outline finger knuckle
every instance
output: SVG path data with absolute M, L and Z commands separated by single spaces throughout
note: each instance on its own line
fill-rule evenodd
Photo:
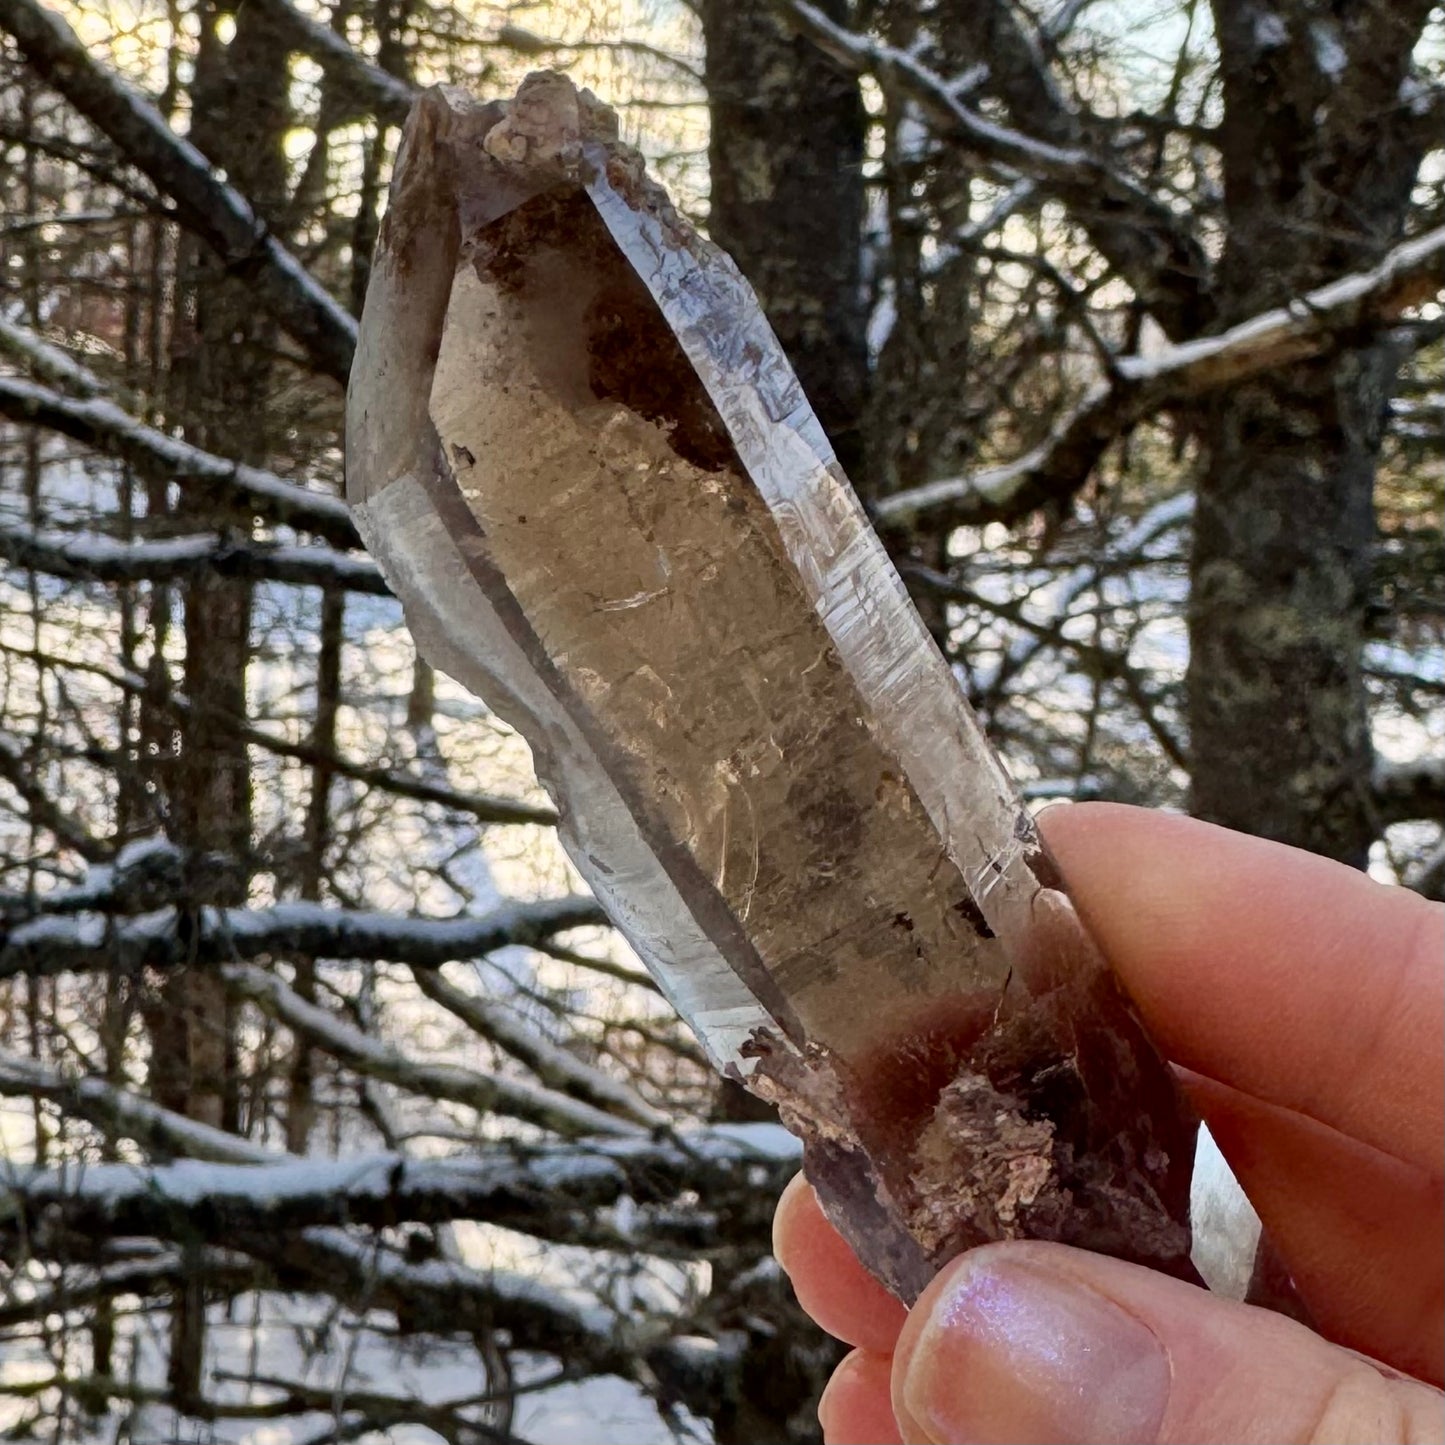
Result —
M 1391 1381 L 1364 1363 L 1343 1373 L 1331 1384 L 1307 1441 L 1307 1445 L 1445 1445 L 1445 1396 L 1426 1386 L 1409 1381 Z

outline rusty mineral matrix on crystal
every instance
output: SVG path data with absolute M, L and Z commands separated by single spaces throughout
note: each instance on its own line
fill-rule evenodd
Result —
M 362 534 L 403 603 L 423 652 L 522 730 L 559 808 L 568 852 L 717 1064 L 772 1101 L 805 1143 L 805 1166 L 834 1220 L 872 1270 L 907 1301 L 961 1248 L 1010 1236 L 1067 1241 L 1187 1275 L 1193 1126 L 1167 1070 L 1083 929 L 1033 824 L 891 567 L 752 293 L 729 259 L 686 225 L 617 134 L 613 114 L 559 74 L 534 75 L 509 104 L 481 104 L 448 88 L 423 95 L 407 125 L 368 294 L 347 411 L 348 489 Z

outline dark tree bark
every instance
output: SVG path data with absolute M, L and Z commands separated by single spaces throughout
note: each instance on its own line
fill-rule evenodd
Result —
M 185 587 L 185 689 L 194 706 L 185 723 L 171 809 L 179 842 L 241 860 L 249 854 L 251 823 L 249 764 L 245 743 L 227 721 L 246 714 L 245 685 L 250 652 L 251 587 L 248 581 L 203 573 Z M 247 287 L 230 278 L 208 254 L 193 248 L 185 286 L 179 287 L 173 365 L 177 406 L 193 439 L 252 464 L 263 461 L 267 448 L 265 420 L 277 327 L 257 312 Z M 193 138 L 266 213 L 276 215 L 284 204 L 285 164 L 281 144 L 290 114 L 285 46 L 264 11 L 244 7 L 236 13 L 236 36 L 225 46 L 216 32 L 222 9 L 206 5 L 193 92 Z M 157 1099 L 168 1107 L 216 1126 L 233 1125 L 227 1058 L 225 993 L 215 978 L 185 970 L 166 986 L 185 1030 L 162 1054 Z M 251 515 L 228 501 L 186 493 L 177 512 L 188 520 L 250 537 Z M 236 878 L 229 894 L 205 902 L 244 902 L 245 878 Z
M 252 601 L 251 583 L 211 573 L 190 580 L 184 591 L 185 691 L 195 706 L 185 721 L 171 800 L 172 827 L 178 842 L 240 860 L 251 854 L 251 789 L 248 751 L 230 720 L 246 716 Z M 252 289 L 210 253 L 192 242 L 187 273 L 177 288 L 173 372 L 179 409 L 191 439 L 252 465 L 264 461 L 268 446 L 266 421 L 279 328 L 274 319 L 256 307 Z M 288 52 L 275 22 L 265 10 L 204 2 L 201 7 L 201 39 L 192 91 L 191 139 L 251 201 L 263 218 L 281 216 L 286 204 L 286 166 L 282 144 L 290 116 Z M 165 982 L 153 1026 L 155 1097 L 165 1107 L 218 1128 L 237 1129 L 239 1100 L 232 1000 L 214 971 L 185 967 Z M 204 1300 L 195 1285 L 177 1300 L 172 1332 L 171 1385 L 182 1401 L 200 1398 L 204 1347 Z M 187 491 L 177 509 L 178 518 L 250 539 L 252 518 L 233 503 Z M 240 904 L 246 900 L 247 875 L 238 869 L 216 898 L 188 900 L 180 915 L 181 934 L 199 938 L 202 903 Z M 229 44 L 220 39 L 219 21 L 234 13 L 235 31 Z
M 311 743 L 325 754 L 335 753 L 336 721 L 341 699 L 341 656 L 344 639 L 345 595 L 331 591 L 323 597 L 316 676 L 316 711 Z M 305 829 L 304 850 L 301 861 L 300 896 L 309 901 L 321 900 L 331 825 L 331 791 L 335 771 L 324 764 L 314 767 Z M 286 1115 L 286 1144 L 288 1151 L 304 1155 L 316 1114 L 314 1091 L 316 1060 L 310 1041 L 297 1036 L 290 1061 Z M 294 982 L 297 993 L 308 1002 L 316 1002 L 316 971 L 314 955 L 302 954 L 295 962 Z
M 1322 361 L 1279 367 L 1219 396 L 1201 415 L 1207 458 L 1199 483 L 1191 570 L 1189 698 L 1193 811 L 1211 820 L 1362 865 L 1379 830 L 1370 799 L 1371 751 L 1361 665 L 1374 537 L 1373 487 L 1396 361 L 1387 339 L 1367 336 Z M 1228 237 L 1216 287 L 1226 326 L 1342 273 L 1371 266 L 1399 237 L 1426 137 L 1399 92 L 1429 6 L 1421 0 L 1373 6 L 1337 20 L 1332 7 L 1296 0 L 1265 13 L 1243 0 L 1216 0 L 1226 114 L 1221 133 Z
M 710 0 L 703 8 L 707 86 L 711 125 L 711 187 L 710 234 L 734 259 L 752 284 L 847 472 L 862 487 L 863 417 L 868 391 L 868 363 L 861 267 L 865 193 L 863 173 L 865 118 L 856 78 L 841 71 L 811 43 L 787 30 L 768 0 Z M 846 5 L 830 0 L 821 8 L 842 20 Z

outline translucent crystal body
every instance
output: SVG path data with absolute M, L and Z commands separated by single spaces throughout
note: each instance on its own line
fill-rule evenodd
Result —
M 1082 928 L 1031 821 L 873 532 L 751 291 L 729 259 L 680 220 L 597 102 L 551 74 L 532 77 L 505 108 L 439 89 L 421 100 L 408 126 L 374 269 L 348 405 L 348 489 L 363 536 L 401 598 L 423 651 L 521 729 L 562 815 L 562 838 L 577 865 L 717 1063 L 772 1100 L 807 1143 L 806 1166 L 832 1216 L 873 1270 L 907 1300 L 961 1247 L 1014 1235 L 1065 1240 L 1189 1274 L 1187 1217 L 1192 1127 L 1168 1073 Z

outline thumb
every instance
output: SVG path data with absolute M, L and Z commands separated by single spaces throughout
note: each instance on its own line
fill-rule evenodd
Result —
M 1290 1319 L 1227 1300 L 1149 1270 L 1057 1245 L 1020 1243 L 980 1247 L 945 1268 L 920 1299 L 900 1336 L 893 1373 L 893 1407 L 905 1440 L 920 1445 L 981 1445 L 986 1442 L 1188 1445 L 1220 1441 L 1310 1445 L 1438 1445 L 1445 1440 L 1445 1395 L 1329 1342 Z

